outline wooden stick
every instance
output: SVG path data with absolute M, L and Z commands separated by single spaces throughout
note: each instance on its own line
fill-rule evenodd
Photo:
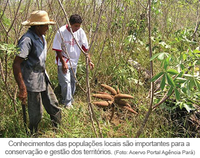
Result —
M 64 44 L 64 46 L 63 44 L 64 48 L 63 52 L 68 56 L 66 57 L 70 60 L 68 61 L 69 63 L 71 68 L 72 68 L 72 65 L 69 54 L 67 51 L 66 45 Z M 77 83 L 83 92 L 86 93 L 86 90 L 83 89 L 80 84 L 77 78 L 73 69 L 71 69 L 73 74 L 74 77 Z M 59 29 L 60 27 L 57 22 L 56 22 L 59 33 L 62 41 L 64 43 L 64 38 L 62 34 Z
M 142 123 L 138 131 L 137 132 L 135 137 L 137 137 L 138 138 L 141 134 L 143 131 L 145 126 L 152 111 L 153 102 L 154 92 L 154 82 L 151 82 L 151 87 L 150 102 L 149 108 L 147 113 L 146 114 L 145 118 Z M 148 0 L 148 4 L 149 8 L 148 13 L 148 22 L 149 38 L 149 52 L 150 58 L 152 57 L 151 36 L 151 0 Z M 150 61 L 151 75 L 151 79 L 153 76 L 153 63 L 154 62 Z
M 83 54 L 87 56 L 88 55 L 82 48 L 75 37 L 72 31 L 72 29 L 69 21 L 67 17 L 68 17 L 68 16 L 63 6 L 60 1 L 61 0 L 58 0 L 59 4 L 60 4 L 61 8 L 62 9 L 66 19 L 70 32 L 72 35 L 76 43 Z
M 98 137 L 94 124 L 93 118 L 94 118 L 98 126 L 101 137 L 102 137 L 102 134 L 99 122 L 98 121 L 95 116 L 91 102 L 90 90 L 89 77 L 89 58 L 87 53 L 85 52 L 84 51 L 77 41 L 72 31 L 70 23 L 67 17 L 68 17 L 66 12 L 61 3 L 60 0 L 58 0 L 59 3 L 65 15 L 66 20 L 68 24 L 70 31 L 74 39 L 82 53 L 86 56 L 86 79 L 87 93 L 87 97 L 88 107 L 90 115 L 90 117 L 92 124 L 96 137 Z

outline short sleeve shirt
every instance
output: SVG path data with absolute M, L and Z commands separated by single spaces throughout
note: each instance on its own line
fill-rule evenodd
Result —
M 72 66 L 69 64 L 67 55 L 64 53 L 64 49 L 66 48 L 69 55 L 70 60 L 73 68 L 76 68 L 77 66 L 81 51 L 69 30 L 68 31 L 67 25 L 63 25 L 56 34 L 53 43 L 53 47 L 52 49 L 56 51 L 62 52 L 62 54 L 65 60 L 66 61 L 69 68 Z M 83 51 L 87 51 L 89 47 L 88 48 L 88 43 L 86 35 L 83 29 L 81 27 L 80 29 L 73 33 L 80 46 L 85 50 Z M 62 64 L 56 54 L 56 58 L 55 63 L 59 66 L 63 65 Z M 63 37 L 63 40 L 60 38 Z
M 25 59 L 22 64 L 21 66 L 22 70 L 23 78 L 28 91 L 35 92 L 41 92 L 46 90 L 45 70 L 45 64 L 47 52 L 47 45 L 44 35 L 43 38 L 44 44 L 42 41 L 30 28 L 20 39 L 18 42 L 18 45 L 20 52 L 18 55 L 20 57 L 24 59 Z

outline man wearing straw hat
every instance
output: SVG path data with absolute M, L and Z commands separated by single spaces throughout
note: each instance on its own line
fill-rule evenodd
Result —
M 47 53 L 47 44 L 45 38 L 45 34 L 48 29 L 48 25 L 54 25 L 55 23 L 54 21 L 50 20 L 48 15 L 46 11 L 38 10 L 40 11 L 35 11 L 31 13 L 30 18 L 21 24 L 25 26 L 30 26 L 27 32 L 22 36 L 18 42 L 18 46 L 20 51 L 16 56 L 14 60 L 13 66 L 13 70 L 14 76 L 19 88 L 19 93 L 18 97 L 24 105 L 28 96 L 28 106 L 29 122 L 29 126 L 31 133 L 37 132 L 39 122 L 41 121 L 42 115 L 42 104 L 43 104 L 53 123 L 53 126 L 57 127 L 58 123 L 60 123 L 61 117 L 61 111 L 58 107 L 58 102 L 56 97 L 50 85 L 49 79 L 45 69 L 45 64 Z

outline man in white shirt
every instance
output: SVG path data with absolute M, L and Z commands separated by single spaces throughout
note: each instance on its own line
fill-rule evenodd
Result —
M 63 25 L 57 32 L 54 39 L 53 43 L 53 47 L 52 49 L 56 51 L 56 59 L 55 61 L 58 66 L 58 76 L 59 84 L 61 87 L 61 92 L 63 100 L 62 101 L 66 108 L 68 108 L 72 107 L 73 97 L 76 87 L 76 81 L 74 76 L 76 73 L 78 61 L 81 53 L 81 51 L 73 37 L 71 33 L 68 25 Z M 75 15 L 71 15 L 69 20 L 73 34 L 75 38 L 84 51 L 87 52 L 89 48 L 87 38 L 85 33 L 83 29 L 80 27 L 82 23 L 82 18 L 77 14 L 73 14 Z M 89 55 L 89 63 L 91 68 L 93 69 L 94 65 L 91 61 Z M 69 55 L 69 59 L 68 57 L 64 50 L 65 48 Z M 70 59 L 71 65 L 69 62 Z M 73 73 L 74 70 L 74 74 Z

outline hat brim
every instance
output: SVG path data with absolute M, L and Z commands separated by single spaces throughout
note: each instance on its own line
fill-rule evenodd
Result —
M 34 22 L 26 21 L 22 22 L 22 25 L 27 26 L 41 25 L 54 25 L 57 23 L 55 21 L 51 20 L 47 22 Z

